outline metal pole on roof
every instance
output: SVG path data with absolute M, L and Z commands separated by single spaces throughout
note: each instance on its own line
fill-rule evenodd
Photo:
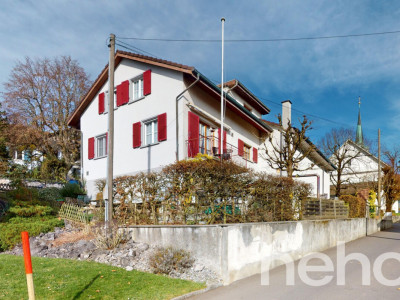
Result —
M 108 202 L 105 206 L 105 221 L 109 223 L 113 217 L 113 156 L 114 134 L 114 67 L 115 45 L 115 35 L 110 33 L 110 41 L 109 48 L 110 46 L 109 59 L 109 97 L 108 124 L 108 135 L 107 168 L 107 196 Z
M 224 115 L 224 99 L 223 95 L 224 87 L 224 26 L 225 18 L 221 18 L 222 28 L 222 62 L 221 81 L 221 120 L 220 139 L 220 158 L 222 163 L 223 155 L 223 141 L 224 133 L 223 129 Z

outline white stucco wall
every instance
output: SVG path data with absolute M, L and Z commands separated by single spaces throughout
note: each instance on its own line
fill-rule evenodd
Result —
M 114 111 L 114 177 L 144 172 L 160 170 L 164 166 L 176 161 L 176 128 L 175 105 L 177 95 L 190 85 L 184 78 L 182 73 L 175 71 L 130 60 L 123 59 L 115 71 L 115 86 L 119 85 L 122 81 L 139 76 L 146 70 L 151 69 L 151 93 L 140 100 L 117 107 Z M 235 162 L 260 172 L 279 175 L 279 172 L 269 166 L 263 154 L 264 145 L 270 142 L 265 142 L 266 134 L 261 134 L 259 130 L 230 109 L 227 109 L 224 122 L 227 130 L 227 143 L 233 146 L 232 158 Z M 82 144 L 82 175 L 85 182 L 89 198 L 94 199 L 97 192 L 95 185 L 96 180 L 105 178 L 107 173 L 107 157 L 88 159 L 88 139 L 104 134 L 108 131 L 108 114 L 98 114 L 98 94 L 108 91 L 108 80 L 84 112 L 81 118 Z M 195 84 L 179 101 L 179 159 L 188 158 L 188 112 L 192 111 L 198 115 L 201 121 L 216 128 L 220 128 L 220 100 L 206 92 Z M 133 123 L 140 122 L 159 115 L 167 112 L 167 140 L 148 147 L 133 148 L 132 127 Z M 300 174 L 317 174 L 320 178 L 320 195 L 329 193 L 329 183 L 327 174 L 317 167 Z M 242 140 L 245 144 L 251 147 L 249 161 L 237 155 L 238 139 Z M 317 196 L 317 177 L 295 178 L 313 185 L 313 194 Z M 253 162 L 253 147 L 258 149 L 258 163 Z M 280 142 L 279 132 L 275 129 L 273 133 L 274 140 Z M 306 159 L 301 164 L 310 165 L 310 161 Z M 203 116 L 199 111 L 207 113 Z M 217 129 L 214 136 L 218 137 Z M 143 138 L 143 124 L 142 126 L 142 142 Z M 240 98 L 237 94 L 233 96 Z
M 175 131 L 175 98 L 184 88 L 182 73 L 154 66 L 150 67 L 142 63 L 124 59 L 117 67 L 115 73 L 115 87 L 123 81 L 137 76 L 151 68 L 152 72 L 151 79 L 151 94 L 138 101 L 126 104 L 115 109 L 114 114 L 114 176 L 119 176 L 137 173 L 137 172 L 158 169 L 167 164 L 175 161 L 176 144 Z M 96 180 L 106 177 L 107 163 L 107 157 L 88 160 L 88 139 L 106 133 L 108 129 L 108 114 L 98 114 L 98 94 L 81 117 L 81 127 L 83 139 L 83 177 L 86 182 L 89 198 L 95 198 L 96 191 L 94 185 Z M 167 112 L 167 140 L 151 146 L 133 149 L 132 127 L 133 123 L 154 117 Z M 108 82 L 100 89 L 99 94 L 108 90 Z M 182 115 L 182 103 L 179 110 Z M 143 140 L 143 125 L 142 127 L 142 142 Z
M 348 152 L 348 157 L 354 157 L 351 161 L 350 165 L 343 170 L 342 181 L 346 181 L 350 183 L 355 183 L 373 181 L 377 181 L 378 175 L 378 163 L 375 157 L 374 157 L 369 153 L 361 150 L 349 143 L 345 143 L 339 151 L 345 151 L 345 148 Z M 331 174 L 336 178 L 336 171 Z

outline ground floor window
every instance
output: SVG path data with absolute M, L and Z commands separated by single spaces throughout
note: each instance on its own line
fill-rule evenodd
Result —
M 214 145 L 214 135 L 212 128 L 208 125 L 203 123 L 199 123 L 199 153 L 212 155 L 212 148 Z
M 245 144 L 244 145 L 244 156 L 243 156 L 246 160 L 250 160 L 250 153 L 251 147 Z
M 107 155 L 106 149 L 107 145 L 106 146 L 107 141 L 106 134 L 96 137 L 96 157 L 103 157 Z

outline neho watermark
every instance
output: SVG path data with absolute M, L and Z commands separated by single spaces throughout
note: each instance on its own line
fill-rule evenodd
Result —
M 384 276 L 383 271 L 383 265 L 386 260 L 396 260 L 400 262 L 400 253 L 392 252 L 387 252 L 380 255 L 371 263 L 370 259 L 365 254 L 359 253 L 355 253 L 345 254 L 345 242 L 339 241 L 337 246 L 336 275 L 336 284 L 343 287 L 346 283 L 346 265 L 351 261 L 357 261 L 361 266 L 362 271 L 361 280 L 362 285 L 367 286 L 371 284 L 371 270 L 374 277 L 379 283 L 385 286 L 400 286 L 400 276 L 395 279 L 389 279 Z M 329 256 L 323 253 L 315 252 L 300 259 L 297 265 L 297 270 L 300 280 L 307 285 L 315 287 L 323 286 L 331 283 L 334 278 L 335 264 Z M 262 260 L 261 269 L 261 285 L 269 285 L 269 270 L 280 262 L 286 266 L 286 285 L 291 286 L 295 285 L 295 266 L 294 259 L 289 253 L 277 256 L 269 256 Z M 310 278 L 310 273 L 314 272 L 327 273 L 322 278 L 316 279 Z M 311 265 L 310 260 L 318 260 L 323 264 L 315 265 Z

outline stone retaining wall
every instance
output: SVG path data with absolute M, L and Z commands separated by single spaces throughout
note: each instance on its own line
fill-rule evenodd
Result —
M 371 234 L 383 229 L 391 227 L 391 222 L 372 219 L 359 218 L 359 219 L 325 220 L 290 222 L 249 223 L 243 224 L 181 226 L 133 226 L 125 229 L 130 233 L 135 241 L 158 245 L 164 247 L 171 246 L 180 249 L 188 250 L 205 265 L 221 276 L 223 281 L 226 285 L 238 280 L 261 272 L 261 262 L 266 259 L 271 260 L 270 269 L 282 264 L 281 257 L 287 257 L 296 260 L 312 252 L 321 251 L 337 245 L 339 241 L 348 242 L 365 236 L 367 232 Z

